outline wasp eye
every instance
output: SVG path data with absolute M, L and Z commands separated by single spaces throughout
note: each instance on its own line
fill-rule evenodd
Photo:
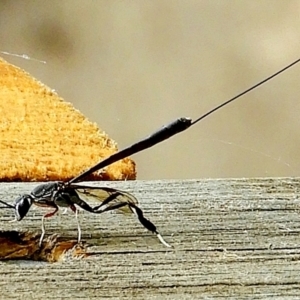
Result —
M 15 215 L 17 220 L 19 221 L 23 219 L 29 210 L 32 204 L 33 199 L 32 198 L 30 195 L 24 194 L 26 195 L 23 195 L 17 199 L 16 198 L 15 205 Z

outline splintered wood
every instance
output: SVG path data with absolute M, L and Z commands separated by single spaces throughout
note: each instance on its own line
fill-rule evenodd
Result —
M 4 231 L 0 231 L 0 260 L 19 260 L 17 259 L 38 261 L 53 262 L 61 261 L 67 257 L 81 258 L 86 256 L 85 250 L 83 246 L 77 243 L 77 241 L 61 241 L 58 237 L 58 235 L 53 235 L 44 240 L 41 246 L 39 244 L 40 234 L 31 232 Z
M 79 217 L 82 233 L 82 240 L 86 242 L 85 256 L 77 258 L 67 254 L 67 259 L 59 259 L 54 263 L 26 263 L 22 261 L 0 261 L 1 293 L 0 298 L 47 299 L 51 298 L 86 299 L 230 299 L 298 299 L 300 287 L 300 221 L 299 206 L 300 179 L 282 178 L 268 178 L 264 179 L 160 181 L 112 182 L 110 186 L 133 193 L 138 199 L 146 217 L 153 222 L 166 240 L 173 248 L 164 247 L 155 236 L 144 229 L 134 217 L 110 213 L 99 215 L 81 211 Z M 0 209 L 0 230 L 24 232 L 30 230 L 37 234 L 33 242 L 36 248 L 41 232 L 41 217 L 45 212 L 39 207 L 33 207 L 21 222 L 8 223 L 13 217 L 13 211 L 8 209 Z M 60 242 L 77 241 L 77 225 L 73 212 L 47 219 L 45 223 L 46 231 L 45 241 L 55 233 L 61 237 L 52 242 L 59 249 Z M 11 183 L 0 185 L 0 199 L 11 202 L 20 194 L 27 193 L 36 185 Z M 73 247 L 72 242 L 68 247 L 62 246 L 60 252 Z M 26 242 L 20 252 L 26 253 Z M 5 243 L 2 238 L 0 245 L 1 249 Z M 33 250 L 28 246 L 28 253 Z M 100 185 L 108 186 L 106 182 Z

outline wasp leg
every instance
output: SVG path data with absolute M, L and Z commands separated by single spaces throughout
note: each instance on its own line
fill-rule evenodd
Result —
M 70 206 L 71 210 L 75 213 L 76 223 L 77 221 L 78 237 L 78 243 L 80 243 L 81 239 L 81 230 L 78 217 L 79 210 L 73 205 Z
M 109 203 L 110 202 L 114 200 L 119 196 L 123 194 L 120 194 L 122 193 L 116 192 L 112 194 L 108 197 L 99 205 L 93 208 L 93 211 L 97 211 L 102 207 Z M 126 205 L 128 203 L 122 203 L 121 207 Z M 104 209 L 103 211 L 107 211 L 107 209 Z M 112 208 L 115 209 L 120 207 L 115 207 L 117 208 Z M 108 210 L 112 210 L 110 209 L 108 209 Z M 101 210 L 100 212 L 102 212 Z
M 157 230 L 155 225 L 149 220 L 145 218 L 141 209 L 135 205 L 131 203 L 128 203 L 128 204 L 130 208 L 137 217 L 140 222 L 144 227 L 150 231 L 151 231 L 156 234 L 158 238 L 163 245 L 167 247 L 171 247 L 163 238 Z
M 63 212 L 62 211 L 62 215 L 63 215 L 67 214 L 68 210 L 68 208 L 65 208 Z
M 66 197 L 68 199 L 68 203 L 71 203 L 71 205 L 75 204 L 82 208 L 82 209 L 87 211 L 89 212 L 93 212 L 93 208 L 86 202 L 82 199 L 80 197 L 76 192 L 75 190 L 71 190 L 67 193 L 62 194 L 62 197 Z M 75 213 L 75 209 L 74 211 L 70 205 L 70 207 Z
M 43 239 L 45 234 L 45 230 L 44 219 L 47 218 L 54 216 L 57 212 L 59 208 L 56 206 L 54 211 L 47 214 L 42 217 L 42 232 L 39 242 L 39 247 L 41 247 Z
M 95 207 L 93 210 L 94 213 L 102 213 L 108 211 L 115 210 L 124 206 L 128 205 L 128 203 L 124 202 L 120 202 L 122 203 L 118 203 L 110 206 L 103 209 L 99 209 L 102 205 Z
M 163 238 L 157 230 L 155 225 L 152 222 L 145 218 L 141 209 L 132 203 L 122 202 L 117 204 L 104 208 L 106 209 L 95 211 L 93 212 L 98 213 L 102 213 L 106 211 L 114 210 L 122 207 L 128 205 L 131 210 L 137 217 L 141 224 L 147 229 L 152 232 L 156 234 L 161 243 L 167 247 L 171 247 Z M 100 207 L 98 206 L 99 207 L 94 207 L 96 208 Z

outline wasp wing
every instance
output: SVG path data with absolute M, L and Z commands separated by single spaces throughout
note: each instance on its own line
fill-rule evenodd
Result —
M 134 205 L 138 205 L 138 200 L 130 193 L 112 188 L 104 187 L 89 186 L 79 185 L 71 185 L 71 188 L 76 190 L 81 199 L 85 201 L 89 201 L 98 203 L 101 202 L 101 204 L 94 207 L 95 211 L 100 211 L 105 209 L 109 211 L 109 208 L 120 206 L 116 210 L 124 214 L 133 213 L 132 209 L 127 205 L 120 205 L 125 203 L 130 203 Z
M 92 212 L 101 213 L 105 211 L 114 210 L 124 213 L 134 213 L 137 217 L 142 225 L 147 229 L 152 232 L 156 234 L 160 241 L 167 247 L 171 247 L 162 237 L 156 229 L 156 226 L 149 220 L 145 218 L 141 209 L 137 205 L 138 201 L 132 194 L 112 188 L 104 187 L 95 187 L 80 185 L 71 184 L 68 188 L 75 190 L 78 195 L 83 201 L 88 200 L 102 203 L 92 208 Z

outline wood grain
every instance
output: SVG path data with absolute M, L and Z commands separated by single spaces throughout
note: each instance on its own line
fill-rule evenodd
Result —
M 132 192 L 138 199 L 147 217 L 154 222 L 163 236 L 174 247 L 171 249 L 164 247 L 155 236 L 145 230 L 134 217 L 111 213 L 100 215 L 95 215 L 84 212 L 80 213 L 80 221 L 88 255 L 85 259 L 66 255 L 64 259 L 54 263 L 18 260 L 2 261 L 0 271 L 1 299 L 25 297 L 39 299 L 45 298 L 96 299 L 229 299 L 298 299 L 300 288 L 300 228 L 299 201 L 300 179 L 293 178 L 244 179 L 164 181 L 101 182 L 97 185 L 109 186 Z M 13 211 L 8 209 L 0 209 L 0 222 L 2 231 L 34 232 L 40 235 L 41 217 L 44 210 L 35 206 L 21 222 L 8 223 L 13 217 Z M 76 241 L 77 235 L 76 222 L 72 213 L 56 216 L 46 221 L 46 231 L 49 235 L 60 233 L 60 241 Z M 29 192 L 37 184 L 3 183 L 0 187 L 0 199 L 11 203 L 20 194 Z

